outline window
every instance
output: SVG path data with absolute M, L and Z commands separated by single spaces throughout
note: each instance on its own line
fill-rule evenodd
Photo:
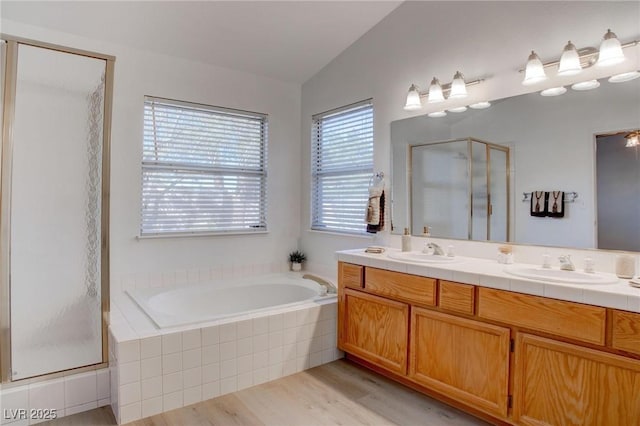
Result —
M 311 229 L 318 230 L 351 233 L 364 233 L 366 229 L 365 212 L 368 199 L 368 184 L 373 172 L 373 107 L 370 100 L 313 116 L 312 157 L 312 216 Z
M 266 231 L 266 149 L 267 115 L 150 97 L 145 97 L 144 110 L 144 129 L 142 171 L 142 207 L 141 236 L 155 235 Z

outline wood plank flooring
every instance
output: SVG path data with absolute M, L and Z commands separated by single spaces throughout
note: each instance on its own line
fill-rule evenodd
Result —
M 327 425 L 412 425 L 447 426 L 486 425 L 486 423 L 345 360 L 341 360 L 271 382 L 140 420 L 129 424 L 130 426 L 221 425 L 271 425 L 275 426 L 292 425 L 300 426 Z M 109 426 L 116 424 L 108 406 L 41 424 L 55 426 Z

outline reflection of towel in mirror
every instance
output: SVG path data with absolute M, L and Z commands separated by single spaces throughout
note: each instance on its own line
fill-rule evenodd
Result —
M 547 216 L 551 217 L 560 218 L 564 217 L 564 209 L 565 193 L 562 191 L 552 191 L 548 193 L 548 201 Z
M 547 205 L 549 193 L 544 191 L 534 191 L 531 193 L 530 216 L 542 217 L 547 216 Z
M 366 231 L 369 233 L 376 233 L 384 229 L 384 220 L 385 198 L 384 190 L 381 188 L 370 188 L 369 191 L 370 196 L 367 211 L 367 218 L 366 216 L 367 227 Z M 372 198 L 372 192 L 374 196 Z M 375 195 L 379 193 L 379 195 Z

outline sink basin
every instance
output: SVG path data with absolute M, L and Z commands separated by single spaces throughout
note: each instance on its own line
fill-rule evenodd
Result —
M 392 259 L 423 263 L 452 263 L 460 261 L 460 260 L 454 257 L 450 257 L 439 255 L 428 254 L 420 252 L 412 251 L 414 252 L 392 252 L 388 253 L 388 257 Z
M 586 285 L 613 284 L 618 282 L 618 279 L 614 276 L 605 275 L 596 273 L 587 273 L 576 271 L 567 271 L 556 269 L 549 269 L 538 267 L 511 266 L 504 269 L 506 273 L 520 277 L 535 280 L 571 284 Z

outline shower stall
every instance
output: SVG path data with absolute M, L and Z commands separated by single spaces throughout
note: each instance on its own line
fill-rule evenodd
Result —
M 0 377 L 2 382 L 14 381 L 82 367 L 99 365 L 108 361 L 106 316 L 109 306 L 109 147 L 114 57 L 2 35 L 2 116 L 2 135 L 0 197 Z
M 431 235 L 435 237 L 476 240 L 509 241 L 509 147 L 483 141 L 470 137 L 446 141 L 411 145 L 409 154 L 410 174 L 410 204 L 411 234 L 422 235 L 424 227 L 429 227 Z

